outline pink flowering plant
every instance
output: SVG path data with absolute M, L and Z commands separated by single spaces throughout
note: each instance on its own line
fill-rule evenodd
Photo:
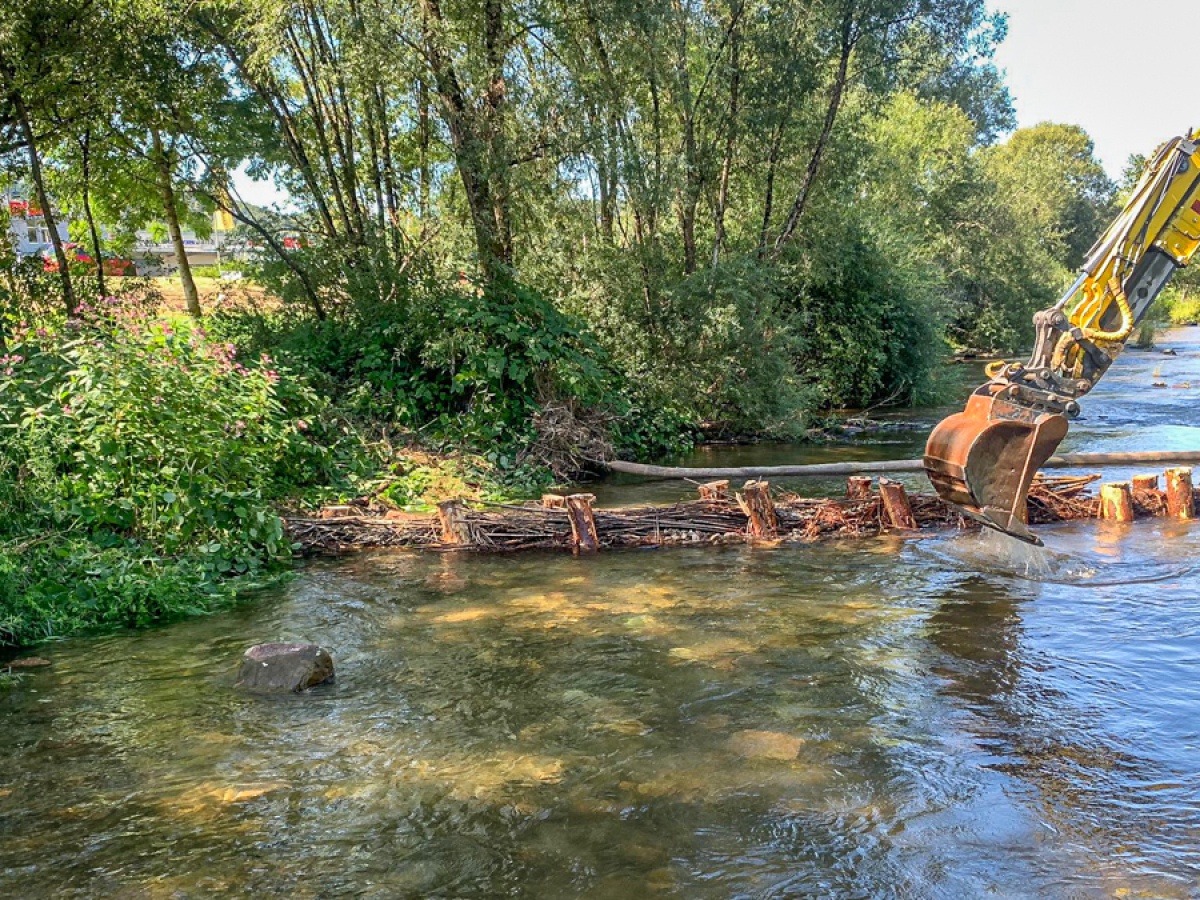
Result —
M 210 577 L 250 573 L 291 552 L 273 502 L 325 474 L 329 454 L 311 435 L 322 406 L 314 394 L 265 356 L 242 360 L 233 345 L 211 339 L 200 326 L 165 323 L 133 308 L 103 302 L 81 307 L 76 317 L 54 327 L 19 323 L 0 357 L 0 513 L 0 535 L 35 529 L 102 547 L 137 547 L 158 559 L 187 557 Z

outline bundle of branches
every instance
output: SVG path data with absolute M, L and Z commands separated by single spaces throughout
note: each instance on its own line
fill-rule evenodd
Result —
M 1039 472 L 1030 490 L 1028 500 L 1029 523 L 1035 524 L 1091 518 L 1098 516 L 1098 499 L 1087 492 L 1087 487 L 1101 478 L 1100 474 L 1048 477 Z
M 544 400 L 532 418 L 536 438 L 528 451 L 529 457 L 552 471 L 558 480 L 567 481 L 589 472 L 598 470 L 605 460 L 613 458 L 614 452 L 608 430 L 617 417 L 602 411 L 586 409 L 575 399 L 567 400 Z
M 323 518 L 289 517 L 286 521 L 289 538 L 304 553 L 337 553 L 352 550 L 385 547 L 431 547 L 438 543 L 439 536 L 432 519 L 406 521 L 370 516 L 349 514 Z
M 470 549 L 495 552 L 541 549 L 570 549 L 575 542 L 568 510 L 533 504 L 478 503 L 461 507 L 457 540 L 443 540 L 442 526 L 435 517 L 404 521 L 360 515 L 343 515 L 332 518 L 292 518 L 288 523 L 292 540 L 311 552 L 332 552 L 369 547 L 407 546 L 434 549 Z M 734 499 L 701 499 L 664 506 L 644 506 L 592 511 L 597 540 L 602 548 L 745 541 L 749 516 Z M 772 502 L 778 529 L 773 539 L 790 543 L 874 535 L 889 529 L 887 515 L 878 493 L 861 499 L 823 499 L 784 495 Z M 1029 494 L 1029 517 L 1034 524 L 1097 517 L 1099 501 L 1087 490 L 1099 475 L 1037 478 Z M 916 494 L 908 498 L 918 528 L 967 528 L 975 525 L 934 495 Z M 1140 512 L 1158 513 L 1164 505 L 1160 491 L 1145 491 L 1136 500 Z

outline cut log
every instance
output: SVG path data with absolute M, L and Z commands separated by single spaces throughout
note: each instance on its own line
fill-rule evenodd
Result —
M 460 500 L 449 500 L 438 504 L 438 513 L 441 530 L 441 540 L 442 544 L 468 546 L 472 543 L 470 527 L 465 517 L 465 510 Z
M 725 500 L 729 499 L 729 480 L 719 480 L 699 485 L 698 489 L 700 498 L 704 500 Z
M 1105 520 L 1126 523 L 1133 521 L 1134 515 L 1131 485 L 1127 482 L 1117 482 L 1102 485 L 1100 491 L 1100 517 Z
M 1133 475 L 1131 486 L 1133 491 L 1157 490 L 1159 486 L 1159 476 L 1155 474 Z
M 541 504 L 543 508 L 552 509 L 561 509 L 566 508 L 566 499 L 564 496 L 552 494 L 543 494 L 541 500 Z
M 1170 468 L 1165 471 L 1165 488 L 1168 517 L 1180 520 L 1192 520 L 1195 515 L 1195 505 L 1194 500 L 1191 468 L 1184 467 Z
M 851 499 L 866 499 L 870 497 L 873 482 L 873 478 L 869 476 L 850 476 L 847 480 L 846 498 Z
M 609 461 L 604 464 L 613 471 L 649 477 L 674 478 L 742 478 L 814 476 L 823 477 L 867 473 L 924 472 L 923 460 L 864 461 L 767 467 L 757 466 L 726 468 L 672 467 L 642 464 L 618 460 Z M 1049 458 L 1041 468 L 1070 468 L 1075 467 L 1144 465 L 1150 463 L 1200 463 L 1200 451 L 1136 451 L 1130 452 L 1063 454 Z
M 767 481 L 746 481 L 742 491 L 736 495 L 737 502 L 748 518 L 747 535 L 753 538 L 772 540 L 778 536 L 778 520 L 775 508 L 770 496 L 770 487 Z
M 892 527 L 903 530 L 915 530 L 917 526 L 906 492 L 902 484 L 882 477 L 879 483 L 880 492 L 887 518 Z
M 595 495 L 583 493 L 571 495 L 565 498 L 566 507 L 571 526 L 574 545 L 578 550 L 589 551 L 599 550 L 600 544 L 592 504 L 595 499 Z

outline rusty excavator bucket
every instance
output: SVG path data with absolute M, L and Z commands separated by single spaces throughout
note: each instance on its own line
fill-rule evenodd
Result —
M 1052 455 L 1068 431 L 1068 420 L 1063 414 L 1014 401 L 1015 386 L 993 380 L 977 389 L 971 396 L 963 412 L 949 416 L 938 424 L 928 439 L 924 459 L 925 470 L 941 498 L 984 525 L 1033 544 L 1043 543 L 1028 530 L 1027 495 L 1037 471 Z

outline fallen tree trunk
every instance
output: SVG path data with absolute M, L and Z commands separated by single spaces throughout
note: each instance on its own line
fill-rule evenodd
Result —
M 749 467 L 674 467 L 650 465 L 614 460 L 604 464 L 612 471 L 649 477 L 690 479 L 695 478 L 731 479 L 735 478 L 844 476 L 853 474 L 923 472 L 925 468 L 921 459 L 907 460 L 871 461 L 809 464 L 789 466 Z M 1200 463 L 1200 451 L 1140 451 L 1111 453 L 1075 453 L 1051 457 L 1042 468 L 1063 468 L 1138 465 L 1146 463 Z

